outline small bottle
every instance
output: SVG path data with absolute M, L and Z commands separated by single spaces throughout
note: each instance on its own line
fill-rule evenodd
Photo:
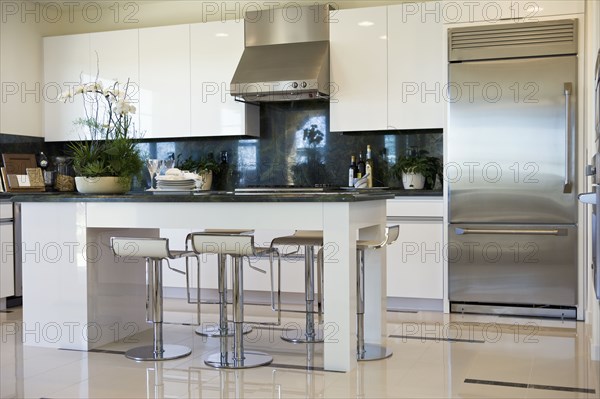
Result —
M 357 164 L 359 175 L 358 174 L 357 178 L 362 178 L 366 173 L 366 165 L 363 159 L 362 154 L 363 153 L 359 153 L 359 159 Z
M 369 145 L 367 146 L 366 159 L 366 173 L 368 174 L 367 179 L 367 187 L 372 189 L 373 185 L 373 162 L 372 157 L 371 146 Z
M 348 186 L 350 187 L 354 187 L 354 183 L 357 178 L 358 172 L 358 170 L 356 162 L 356 158 L 353 154 L 351 157 L 351 163 L 349 167 L 348 180 Z

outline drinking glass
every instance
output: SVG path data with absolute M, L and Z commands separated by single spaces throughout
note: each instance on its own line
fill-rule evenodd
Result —
M 163 161 L 159 159 L 146 159 L 146 166 L 149 172 L 151 179 L 150 189 L 154 189 L 153 183 L 153 179 L 160 169 L 162 165 Z

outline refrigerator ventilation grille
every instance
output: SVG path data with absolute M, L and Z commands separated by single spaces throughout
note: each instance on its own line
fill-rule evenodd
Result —
M 577 54 L 577 20 L 560 20 L 543 22 L 460 28 L 449 29 L 450 61 L 509 58 L 539 56 Z

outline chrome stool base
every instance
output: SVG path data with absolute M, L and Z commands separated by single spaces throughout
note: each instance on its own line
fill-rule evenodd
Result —
M 324 343 L 324 331 L 321 329 L 314 329 L 314 336 L 309 336 L 304 329 L 290 329 L 283 332 L 280 338 L 286 342 L 295 343 Z
M 219 327 L 219 325 L 215 323 L 213 324 L 208 324 L 200 327 L 195 330 L 195 333 L 202 336 L 211 337 L 230 337 L 234 336 L 234 324 L 231 322 L 228 323 L 227 331 L 224 334 Z M 243 334 L 249 334 L 252 330 L 251 326 L 247 325 L 243 325 Z
M 374 344 L 364 344 L 364 352 L 357 352 L 357 361 L 368 361 L 385 359 L 391 357 L 393 353 L 391 350 L 383 346 Z
M 220 369 L 239 369 L 259 367 L 270 364 L 274 359 L 266 353 L 250 351 L 247 351 L 242 354 L 244 358 L 239 360 L 233 358 L 234 352 L 227 352 L 223 355 L 219 352 L 211 355 L 205 359 L 204 363 L 208 366 Z
M 138 347 L 126 351 L 125 356 L 130 359 L 138 361 L 153 361 L 177 359 L 187 356 L 191 354 L 191 349 L 185 346 L 165 344 L 163 347 L 163 352 L 160 354 L 155 354 L 153 345 Z

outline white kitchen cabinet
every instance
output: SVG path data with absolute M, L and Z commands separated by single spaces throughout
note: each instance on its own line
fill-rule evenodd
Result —
M 585 0 L 538 0 L 534 1 L 528 0 L 485 0 L 481 1 L 461 0 L 444 0 L 438 12 L 445 24 L 458 23 L 485 22 L 490 24 L 518 19 L 524 22 L 534 22 L 539 18 L 544 17 L 584 13 L 585 9 Z
M 191 71 L 191 136 L 227 136 L 244 135 L 259 136 L 259 107 L 238 102 L 229 93 L 230 82 L 244 50 L 244 20 L 231 20 L 194 24 L 190 25 Z
M 417 198 L 413 197 L 388 200 L 388 225 L 400 225 L 400 232 L 398 240 L 387 248 L 387 297 L 442 300 L 444 296 L 443 260 L 444 252 L 443 233 L 444 229 L 443 220 L 443 198 Z
M 15 295 L 15 279 L 14 270 L 15 266 L 14 259 L 13 221 L 12 202 L 0 203 L 0 259 L 0 299 Z
M 337 11 L 332 14 L 331 28 L 331 79 L 334 86 L 330 106 L 332 131 L 364 131 L 443 128 L 444 122 L 444 111 L 443 90 L 445 86 L 445 65 L 443 61 L 443 24 L 439 14 L 434 11 L 436 7 L 441 8 L 440 2 L 428 2 L 431 12 L 419 11 L 423 3 L 409 3 L 384 7 L 363 8 Z
M 120 89 L 124 90 L 127 83 L 129 80 L 129 85 L 127 89 L 127 97 L 136 107 L 139 111 L 139 68 L 138 45 L 138 29 L 133 30 L 126 30 L 92 33 L 90 35 L 90 53 L 91 71 L 94 77 L 98 76 L 98 80 L 102 83 L 104 87 L 112 87 L 118 80 Z M 133 118 L 136 128 L 139 127 L 139 113 L 136 112 Z
M 44 135 L 46 141 L 56 141 L 79 140 L 89 136 L 86 128 L 73 124 L 78 118 L 85 118 L 83 96 L 79 95 L 65 102 L 59 100 L 60 94 L 69 90 L 82 83 L 86 83 L 93 80 L 90 65 L 90 34 L 80 34 L 76 35 L 48 37 L 43 38 L 44 60 Z
M 372 7 L 336 11 L 331 14 L 330 31 L 330 46 L 331 68 L 330 76 L 332 84 L 330 104 L 330 131 L 363 131 L 387 129 L 387 97 L 388 83 L 387 52 L 387 7 Z
M 140 116 L 140 129 L 145 138 L 189 137 L 191 113 L 190 100 L 190 25 L 169 26 L 139 29 L 139 67 L 140 99 L 138 112 Z
M 446 67 L 443 58 L 443 24 L 435 13 L 414 13 L 415 3 L 407 3 L 388 7 L 388 100 L 387 107 L 388 129 L 417 129 L 440 128 L 444 127 L 444 108 L 445 102 L 442 93 L 446 83 L 445 73 Z M 427 6 L 433 8 L 440 2 L 433 2 Z

